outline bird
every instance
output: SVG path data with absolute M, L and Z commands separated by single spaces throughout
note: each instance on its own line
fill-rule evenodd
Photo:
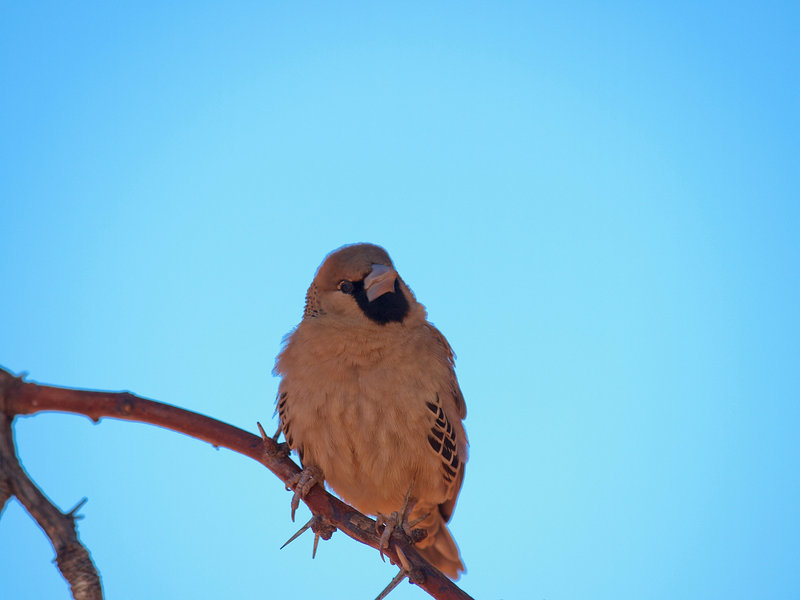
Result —
M 454 370 L 454 352 L 443 334 L 427 320 L 427 313 L 396 270 L 388 252 L 379 245 L 360 243 L 342 246 L 326 256 L 307 291 L 302 321 L 285 337 L 273 373 L 280 377 L 276 406 L 281 431 L 289 447 L 298 453 L 303 470 L 299 487 L 304 495 L 312 485 L 326 483 L 337 495 L 363 513 L 387 520 L 387 515 L 399 516 L 402 525 L 413 524 L 428 533 L 416 546 L 421 555 L 450 578 L 457 579 L 465 569 L 459 550 L 448 528 L 463 481 L 468 452 L 468 440 L 463 423 L 467 408 Z

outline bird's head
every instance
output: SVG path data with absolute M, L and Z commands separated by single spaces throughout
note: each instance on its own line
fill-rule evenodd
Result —
M 387 252 L 379 246 L 370 244 L 354 244 L 341 247 L 328 255 L 319 268 L 306 296 L 305 318 L 329 315 L 350 320 L 362 320 L 366 317 L 370 321 L 381 325 L 403 322 L 408 315 L 412 304 L 416 304 L 414 297 L 397 273 Z

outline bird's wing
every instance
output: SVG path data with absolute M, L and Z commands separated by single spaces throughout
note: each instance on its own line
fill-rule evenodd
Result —
M 441 473 L 447 487 L 447 501 L 440 505 L 440 511 L 446 522 L 452 513 L 463 480 L 466 457 L 466 440 L 459 440 L 459 434 L 464 435 L 463 428 L 454 426 L 449 420 L 442 404 L 442 399 L 439 394 L 435 394 L 435 402 L 425 402 L 431 413 L 431 426 L 427 438 L 428 443 L 432 450 L 437 453 L 440 459 Z
M 452 396 L 458 416 L 463 420 L 466 416 L 466 405 L 455 375 L 454 366 L 455 355 L 450 345 L 442 333 L 436 327 L 427 322 L 426 326 L 436 342 L 439 344 L 444 351 L 450 370 L 450 385 L 452 389 Z

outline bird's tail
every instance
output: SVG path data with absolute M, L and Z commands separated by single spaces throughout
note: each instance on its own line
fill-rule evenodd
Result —
M 433 565 L 449 577 L 453 579 L 458 579 L 460 573 L 466 570 L 460 557 L 459 550 L 442 517 L 435 506 L 430 515 L 416 527 L 424 528 L 427 532 L 427 536 L 416 545 L 417 551 Z

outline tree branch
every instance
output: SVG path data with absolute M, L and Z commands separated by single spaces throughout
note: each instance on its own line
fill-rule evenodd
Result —
M 105 392 L 40 385 L 25 381 L 0 368 L 0 414 L 5 413 L 9 430 L 11 418 L 16 414 L 26 415 L 44 411 L 56 411 L 83 414 L 95 421 L 108 417 L 152 424 L 176 431 L 207 442 L 217 447 L 224 447 L 249 457 L 264 465 L 286 484 L 300 469 L 270 437 L 259 437 L 233 426 L 206 416 L 176 407 L 143 398 L 127 392 Z M 401 564 L 398 547 L 409 568 L 409 579 L 438 600 L 471 600 L 469 596 L 453 582 L 421 557 L 407 537 L 398 528 L 384 553 L 397 565 Z M 353 539 L 377 549 L 379 545 L 379 537 L 376 532 L 376 522 L 323 490 L 321 486 L 314 486 L 304 500 L 313 514 L 322 517 Z M 60 538 L 54 538 L 47 527 L 37 520 L 48 535 L 60 558 Z M 20 498 L 12 480 L 11 493 Z M 69 519 L 74 534 L 72 519 L 58 512 L 63 517 Z M 13 453 L 13 440 L 10 447 Z
M 74 600 L 102 600 L 103 596 L 100 578 L 87 549 L 81 544 L 76 532 L 74 510 L 66 514 L 60 511 L 31 480 L 20 465 L 13 442 L 12 417 L 0 411 L 0 476 L 3 488 L 0 493 L 10 492 L 5 498 L 0 497 L 4 503 L 13 493 L 46 534 L 50 540 L 56 553 L 56 563 L 62 575 L 70 585 Z
M 0 516 L 2 516 L 6 504 L 13 494 L 11 488 L 10 479 L 7 475 L 4 459 L 0 458 Z M 4 443 L 0 438 L 0 444 Z M 0 427 L 2 427 L 2 423 L 0 423 Z

